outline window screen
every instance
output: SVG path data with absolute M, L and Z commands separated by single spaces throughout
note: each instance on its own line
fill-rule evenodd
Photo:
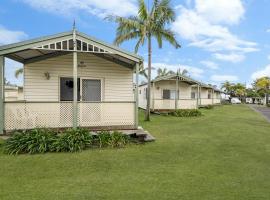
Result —
M 73 101 L 73 78 L 62 78 L 61 76 L 60 81 L 60 101 Z M 78 77 L 77 81 L 78 79 L 77 85 L 78 83 L 78 100 L 80 100 L 80 80 Z
M 196 97 L 196 93 L 195 92 L 191 92 L 191 99 L 195 99 Z
M 170 90 L 163 90 L 163 99 L 170 99 Z
M 211 99 L 211 90 L 208 90 L 208 99 Z
M 83 79 L 82 82 L 82 101 L 101 101 L 101 80 L 87 79 Z

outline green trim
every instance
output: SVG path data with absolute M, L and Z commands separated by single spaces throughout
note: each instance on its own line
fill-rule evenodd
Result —
M 139 74 L 139 62 L 138 64 L 137 62 L 135 71 L 136 73 L 136 81 L 135 96 L 134 94 L 135 98 L 135 114 L 134 112 L 135 116 L 135 127 L 137 130 L 138 126 L 138 120 L 139 122 L 138 117 L 138 90 Z
M 73 34 L 74 51 L 73 54 L 73 127 L 75 130 L 78 126 L 78 99 L 77 92 L 78 94 L 78 89 L 77 76 L 78 78 L 77 69 L 78 65 L 77 58 L 77 47 L 76 36 L 76 32 L 74 29 Z
M 5 62 L 5 58 L 2 56 L 0 56 L 0 135 L 4 133 L 4 123 L 5 119 L 4 106 L 4 100 L 5 96 L 4 87 L 4 74 Z

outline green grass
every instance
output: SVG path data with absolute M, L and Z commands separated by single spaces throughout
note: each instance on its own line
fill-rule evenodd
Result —
M 110 199 L 127 200 L 132 199 L 157 200 L 161 199 L 208 200 L 239 200 L 270 199 L 270 125 L 263 117 L 244 106 L 223 106 L 208 110 L 202 110 L 204 116 L 196 118 L 181 118 L 170 116 L 152 116 L 152 122 L 143 122 L 143 112 L 140 113 L 141 125 L 158 139 L 155 142 L 143 145 L 135 145 L 120 149 L 89 150 L 78 153 L 53 153 L 41 155 L 30 155 L 8 156 L 0 152 L 0 199 L 49 199 Z

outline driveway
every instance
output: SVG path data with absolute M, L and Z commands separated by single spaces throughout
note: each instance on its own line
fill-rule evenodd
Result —
M 268 107 L 263 106 L 261 105 L 249 104 L 249 107 L 255 111 L 261 113 L 270 123 L 270 108 Z

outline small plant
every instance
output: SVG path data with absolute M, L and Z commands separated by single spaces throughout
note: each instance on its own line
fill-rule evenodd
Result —
M 109 131 L 103 131 L 99 133 L 96 140 L 97 145 L 101 148 L 108 146 L 109 146 L 111 136 Z
M 49 151 L 51 144 L 57 139 L 56 134 L 52 131 L 48 129 L 31 129 L 33 130 L 28 130 L 21 132 L 17 132 L 4 143 L 4 151 L 9 154 L 13 154 L 30 153 L 28 154 L 43 153 Z
M 53 142 L 51 146 L 50 151 L 63 152 L 74 152 L 81 151 L 84 149 L 85 149 L 91 145 L 93 140 L 92 137 L 92 136 L 87 129 L 67 129 L 63 134 L 59 135 L 57 139 Z
M 172 112 L 169 113 L 170 115 L 178 117 L 197 117 L 202 115 L 202 114 L 199 110 L 195 109 L 179 109 L 181 110 L 176 110 Z
M 119 147 L 123 147 L 129 142 L 129 138 L 128 136 L 121 133 L 122 132 L 114 131 L 110 136 L 109 145 L 114 148 Z

